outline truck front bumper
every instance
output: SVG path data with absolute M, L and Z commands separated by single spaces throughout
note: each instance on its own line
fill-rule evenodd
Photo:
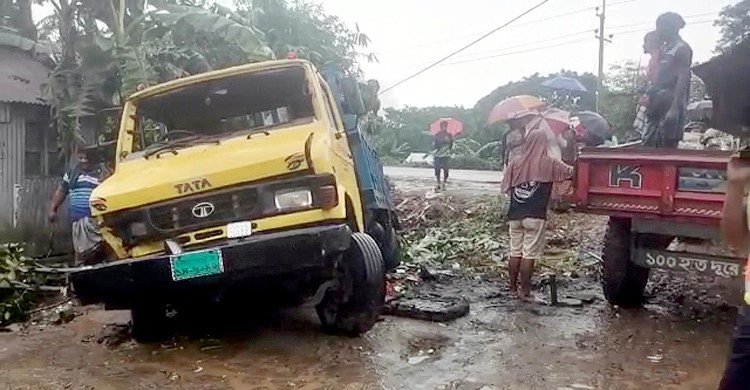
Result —
M 102 303 L 114 308 L 130 308 L 135 300 L 150 299 L 159 299 L 168 303 L 187 300 L 201 291 L 213 291 L 235 285 L 278 280 L 285 275 L 302 275 L 309 278 L 332 271 L 337 255 L 347 250 L 350 243 L 351 229 L 346 225 L 332 225 L 297 229 L 274 233 L 260 234 L 242 239 L 230 240 L 212 248 L 221 250 L 224 271 L 220 274 L 179 281 L 173 281 L 169 254 L 137 259 L 128 259 L 87 267 L 69 275 L 74 294 L 83 304 Z

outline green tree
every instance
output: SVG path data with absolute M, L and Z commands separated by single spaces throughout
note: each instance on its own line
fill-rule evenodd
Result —
M 719 18 L 715 21 L 714 25 L 721 28 L 721 36 L 717 44 L 716 51 L 721 53 L 726 51 L 746 38 L 750 32 L 750 0 L 743 0 L 735 4 L 724 7 L 720 13 Z
M 285 58 L 290 51 L 296 53 L 298 57 L 307 59 L 320 67 L 331 65 L 336 66 L 350 74 L 361 76 L 360 60 L 377 61 L 376 55 L 363 52 L 369 45 L 371 39 L 356 26 L 354 30 L 349 28 L 337 17 L 325 13 L 321 5 L 307 0 L 237 0 L 238 15 L 247 23 L 262 31 L 268 44 L 279 58 Z
M 601 97 L 600 112 L 612 125 L 618 138 L 626 139 L 632 132 L 638 100 L 645 91 L 645 74 L 637 62 L 627 61 L 610 67 L 605 75 L 604 84 L 604 90 Z
M 137 88 L 172 79 L 187 74 L 203 72 L 214 67 L 224 67 L 241 63 L 273 58 L 273 53 L 265 44 L 262 33 L 244 25 L 217 10 L 185 5 L 181 2 L 152 2 L 155 9 L 147 11 L 144 0 L 49 0 L 55 10 L 54 18 L 46 22 L 46 26 L 56 26 L 62 55 L 46 86 L 46 93 L 52 105 L 56 121 L 66 153 L 71 153 L 81 141 L 79 119 L 101 108 L 119 104 Z

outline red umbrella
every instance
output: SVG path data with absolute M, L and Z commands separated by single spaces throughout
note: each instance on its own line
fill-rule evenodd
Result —
M 539 110 L 543 109 L 546 105 L 540 99 L 534 96 L 526 95 L 520 95 L 516 96 L 510 97 L 498 103 L 492 110 L 489 115 L 487 122 L 489 124 L 508 121 L 509 119 L 518 118 L 530 114 L 537 114 Z
M 463 132 L 463 123 L 453 118 L 441 118 L 434 122 L 430 125 L 429 132 L 433 135 L 437 134 L 441 131 L 442 127 L 442 123 L 447 123 L 447 132 L 452 135 L 455 136 Z
M 561 134 L 566 130 L 570 128 L 571 124 L 570 113 L 566 111 L 552 108 L 541 112 L 539 120 L 544 121 L 549 128 L 556 134 Z

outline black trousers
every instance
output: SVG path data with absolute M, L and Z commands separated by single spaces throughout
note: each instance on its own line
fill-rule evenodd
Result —
M 450 157 L 436 157 L 434 161 L 435 176 L 440 181 L 440 175 L 442 170 L 444 180 L 448 179 L 449 173 Z
M 750 306 L 744 305 L 738 312 L 737 317 L 730 354 L 723 377 L 719 386 L 720 390 L 750 389 Z

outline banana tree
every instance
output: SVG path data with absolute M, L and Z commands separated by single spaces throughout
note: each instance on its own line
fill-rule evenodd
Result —
M 57 26 L 62 53 L 58 64 L 46 86 L 46 94 L 50 101 L 66 154 L 71 153 L 82 140 L 80 136 L 80 118 L 91 114 L 100 108 L 120 104 L 124 98 L 139 88 L 185 75 L 207 71 L 214 67 L 223 67 L 239 63 L 273 58 L 273 53 L 264 42 L 262 34 L 223 15 L 201 7 L 182 6 L 158 2 L 147 8 L 145 0 L 49 0 L 55 10 L 56 21 L 46 21 L 47 26 Z M 222 51 L 232 52 L 232 56 L 215 55 Z

